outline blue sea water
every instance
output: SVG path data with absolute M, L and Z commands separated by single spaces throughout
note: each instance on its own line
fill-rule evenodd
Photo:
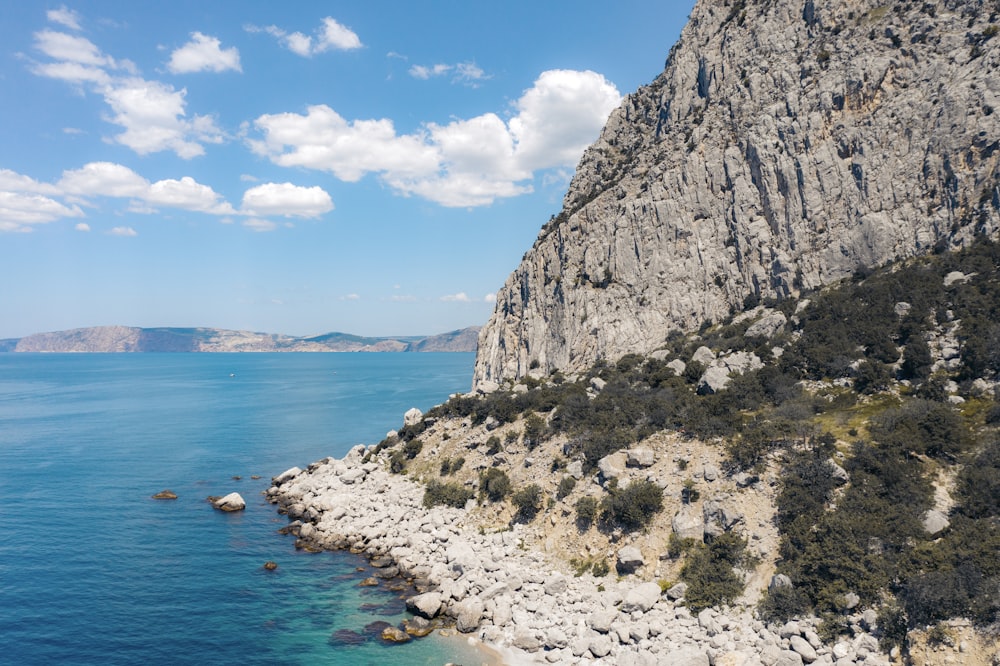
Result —
M 294 550 L 294 538 L 276 533 L 288 521 L 262 498 L 271 476 L 329 455 L 341 456 L 354 444 L 378 442 L 413 405 L 425 410 L 470 386 L 473 354 L 6 354 L 0 354 L 0 664 L 405 664 L 480 663 L 481 657 L 459 639 L 433 636 L 401 646 L 382 645 L 365 626 L 380 619 L 396 625 L 405 615 L 400 595 L 383 588 L 359 588 L 367 562 L 347 553 L 308 554 Z M 204 498 L 239 491 L 249 504 L 243 513 L 227 514 L 214 510 Z M 156 501 L 149 496 L 166 488 L 179 494 L 176 501 Z M 275 572 L 261 568 L 268 559 L 279 563 Z

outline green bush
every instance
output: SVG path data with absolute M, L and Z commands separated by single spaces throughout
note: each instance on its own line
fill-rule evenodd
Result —
M 564 476 L 560 481 L 557 491 L 557 499 L 562 500 L 572 492 L 576 485 L 576 479 L 571 476 Z
M 422 502 L 424 507 L 430 508 L 436 505 L 444 505 L 462 509 L 473 496 L 473 492 L 462 485 L 458 483 L 444 483 L 434 480 L 428 482 Z
M 498 468 L 489 468 L 480 475 L 480 497 L 487 499 L 492 502 L 497 502 L 502 500 L 509 495 L 512 489 L 512 484 L 507 474 L 502 470 Z
M 423 442 L 418 439 L 413 439 L 406 442 L 403 446 L 403 451 L 407 459 L 414 459 L 419 454 L 423 447 Z
M 601 520 L 609 526 L 616 527 L 631 531 L 645 527 L 662 508 L 663 504 L 662 490 L 656 483 L 648 480 L 635 480 L 623 489 L 611 487 L 608 494 L 601 502 Z
M 502 449 L 500 438 L 495 435 L 491 435 L 487 440 L 486 444 L 487 448 L 486 454 L 491 456 L 495 455 L 500 452 Z
M 529 451 L 534 449 L 542 442 L 546 427 L 545 421 L 537 413 L 532 413 L 525 418 L 524 429 L 524 442 Z
M 681 579 L 689 585 L 685 597 L 688 607 L 695 613 L 709 607 L 728 604 L 742 594 L 744 585 L 741 577 L 733 568 L 742 565 L 746 557 L 746 541 L 731 533 L 725 533 L 715 538 L 710 545 L 697 545 L 689 551 L 680 574 Z
M 596 498 L 592 496 L 585 496 L 576 501 L 575 505 L 576 513 L 576 521 L 579 528 L 588 530 L 598 516 L 598 502 Z
M 536 515 L 541 508 L 542 492 L 540 487 L 536 484 L 531 484 L 516 491 L 512 496 L 512 502 L 517 510 L 516 515 L 516 519 L 526 522 L 530 522 Z
M 389 461 L 389 467 L 391 472 L 397 474 L 403 473 L 405 471 L 406 467 L 407 458 L 405 454 L 402 450 L 396 450 L 391 455 Z
M 807 595 L 800 590 L 790 586 L 770 588 L 758 604 L 758 613 L 762 621 L 769 623 L 783 624 L 789 620 L 807 615 L 811 609 L 811 604 Z

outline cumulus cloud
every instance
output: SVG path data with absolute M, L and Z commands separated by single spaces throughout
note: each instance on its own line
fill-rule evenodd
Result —
M 59 219 L 71 217 L 82 217 L 83 213 L 78 206 L 67 206 L 51 198 L 38 194 L 0 191 L 0 231 L 30 231 L 32 225 L 48 223 Z
M 81 232 L 87 232 L 91 231 L 90 226 L 86 223 L 81 222 L 75 225 L 74 229 Z
M 134 228 L 126 226 L 119 226 L 111 229 L 108 233 L 110 235 L 122 237 L 134 237 L 138 235 L 138 233 Z
M 460 302 L 467 303 L 472 301 L 465 292 L 457 292 L 459 293 L 442 296 L 440 299 L 441 301 L 450 302 Z
M 265 26 L 246 25 L 245 30 L 251 33 L 266 33 L 277 39 L 280 44 L 300 56 L 307 57 L 333 50 L 352 50 L 361 48 L 363 44 L 357 34 L 331 17 L 325 17 L 312 35 L 307 35 L 301 32 L 289 32 L 275 25 Z
M 496 293 L 491 292 L 491 293 L 486 294 L 484 298 L 484 302 L 491 303 L 495 303 L 496 301 Z
M 113 139 L 140 154 L 170 151 L 185 159 L 204 154 L 204 143 L 222 143 L 224 135 L 211 116 L 188 115 L 185 102 L 186 91 L 158 81 L 147 80 L 137 75 L 135 66 L 127 60 L 118 61 L 102 52 L 96 45 L 86 38 L 54 30 L 43 30 L 35 33 L 35 49 L 51 60 L 32 63 L 31 70 L 37 75 L 64 81 L 101 95 L 112 111 L 108 116 L 109 121 L 124 129 Z M 179 61 L 179 66 L 193 67 L 197 63 L 208 67 L 204 47 L 200 56 L 189 51 Z M 238 68 L 238 56 L 234 50 L 221 51 L 215 39 L 215 49 L 225 58 L 230 51 L 235 55 Z
M 286 217 L 315 218 L 333 209 L 334 205 L 328 193 L 318 186 L 308 187 L 297 186 L 287 183 L 266 183 L 247 190 L 244 194 L 241 207 L 244 213 L 256 216 L 261 215 L 278 215 Z
M 78 12 L 69 9 L 64 5 L 57 9 L 49 10 L 46 13 L 47 19 L 51 22 L 59 24 L 72 30 L 81 30 L 80 17 Z
M 222 49 L 220 39 L 197 32 L 192 32 L 190 41 L 172 52 L 170 60 L 167 65 L 169 70 L 176 74 L 206 71 L 221 72 L 229 70 L 242 71 L 238 49 L 234 47 Z
M 230 216 L 246 216 L 244 226 L 259 231 L 271 231 L 279 226 L 263 217 L 272 216 L 314 218 L 332 210 L 334 206 L 329 194 L 319 187 L 302 187 L 287 183 L 268 183 L 247 190 L 244 195 L 242 210 L 237 210 L 209 186 L 198 182 L 190 176 L 151 182 L 128 167 L 113 162 L 91 162 L 78 169 L 64 171 L 59 181 L 53 184 L 43 183 L 8 169 L 0 169 L 0 231 L 30 231 L 30 225 L 50 222 L 60 219 L 85 216 L 80 206 L 95 206 L 94 200 L 99 197 L 128 199 L 128 212 L 139 214 L 152 214 L 163 208 L 172 208 L 219 216 L 223 222 L 232 223 Z M 77 225 L 77 230 L 89 230 L 89 226 L 83 223 Z
M 487 205 L 498 198 L 511 197 L 530 192 L 534 172 L 575 166 L 586 147 L 594 141 L 610 113 L 622 100 L 616 88 L 601 75 L 588 71 L 551 70 L 543 73 L 512 107 L 514 114 L 507 122 L 493 112 L 469 119 L 457 119 L 446 125 L 429 123 L 413 134 L 399 135 L 390 119 L 348 120 L 326 105 L 309 106 L 305 114 L 287 113 L 260 116 L 253 124 L 262 137 L 247 141 L 253 151 L 282 166 L 297 166 L 329 172 L 341 180 L 352 182 L 374 173 L 400 194 L 420 196 L 445 206 L 461 207 Z

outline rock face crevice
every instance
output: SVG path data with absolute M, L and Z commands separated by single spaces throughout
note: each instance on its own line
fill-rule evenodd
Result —
M 628 97 L 610 118 L 600 138 L 583 156 L 559 214 L 543 227 L 535 243 L 498 293 L 495 313 L 481 332 L 474 381 L 478 386 L 524 376 L 532 368 L 573 371 L 631 352 L 649 353 L 662 345 L 672 330 L 690 330 L 762 298 L 783 298 L 836 281 L 857 270 L 932 251 L 957 248 L 977 234 L 996 236 L 1000 225 L 1000 76 L 1000 1 L 946 0 L 921 3 L 881 3 L 870 0 L 836 0 L 820 5 L 804 0 L 701 0 L 696 6 L 660 77 Z

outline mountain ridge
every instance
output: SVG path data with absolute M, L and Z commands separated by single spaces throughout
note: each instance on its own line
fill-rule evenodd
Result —
M 83 352 L 106 353 L 157 352 L 413 352 L 429 351 L 450 352 L 475 352 L 479 327 L 469 327 L 431 336 L 368 337 L 336 332 L 313 336 L 296 336 L 204 327 L 158 327 L 99 326 L 33 334 L 22 338 L 0 340 L 0 352 Z
M 551 219 L 498 294 L 494 314 L 481 333 L 474 383 L 480 387 L 518 379 L 533 369 L 579 371 L 599 360 L 613 361 L 628 352 L 649 353 L 660 347 L 672 331 L 685 332 L 722 319 L 749 302 L 787 298 L 848 276 L 855 270 L 931 252 L 965 247 L 977 233 L 995 237 L 1000 226 L 1000 117 L 992 111 L 1000 106 L 997 3 L 951 0 L 919 4 L 837 1 L 821 6 L 811 1 L 723 2 L 699 1 L 656 81 L 629 96 L 610 117 L 599 140 L 584 153 L 559 214 Z

